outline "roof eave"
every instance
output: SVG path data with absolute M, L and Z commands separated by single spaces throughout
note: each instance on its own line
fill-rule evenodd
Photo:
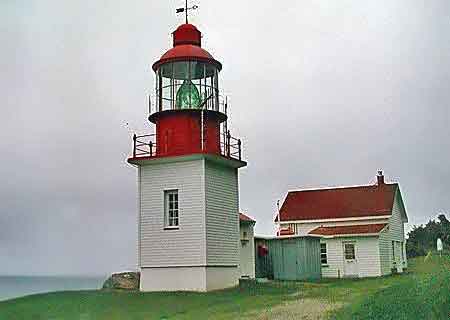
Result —
M 352 237 L 368 237 L 379 236 L 380 233 L 360 233 L 358 234 L 345 234 L 327 235 L 319 235 L 309 234 L 309 236 L 317 236 L 323 238 L 333 238 Z
M 322 222 L 343 221 L 364 220 L 387 219 L 391 217 L 392 213 L 386 212 L 386 214 L 382 215 L 357 216 L 355 217 L 334 218 L 318 219 L 311 219 L 289 220 L 280 220 L 282 221 L 275 220 L 275 222 L 288 223 L 315 223 Z

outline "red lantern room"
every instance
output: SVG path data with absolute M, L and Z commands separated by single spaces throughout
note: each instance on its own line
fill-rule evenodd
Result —
M 164 53 L 160 59 L 153 64 L 153 69 L 156 75 L 156 85 L 153 106 L 150 102 L 150 112 L 149 121 L 157 126 L 153 135 L 134 136 L 134 144 L 133 157 L 128 161 L 133 162 L 142 159 L 175 156 L 180 156 L 200 153 L 217 155 L 236 160 L 241 161 L 241 140 L 232 137 L 227 126 L 227 99 L 220 95 L 219 76 L 222 66 L 211 54 L 201 47 L 201 33 L 194 25 L 186 23 L 178 27 L 173 33 L 173 48 Z

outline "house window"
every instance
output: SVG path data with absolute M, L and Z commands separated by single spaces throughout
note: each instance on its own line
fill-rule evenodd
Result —
M 323 265 L 327 265 L 327 247 L 326 243 L 320 243 L 320 250 L 321 264 Z
M 175 228 L 179 226 L 179 211 L 178 194 L 178 190 L 170 190 L 164 192 L 165 204 L 165 227 L 170 228 Z
M 289 224 L 289 228 L 291 229 L 294 234 L 297 234 L 297 225 L 295 224 Z
M 355 245 L 352 243 L 348 243 L 344 244 L 344 249 L 345 259 L 348 260 L 355 260 Z

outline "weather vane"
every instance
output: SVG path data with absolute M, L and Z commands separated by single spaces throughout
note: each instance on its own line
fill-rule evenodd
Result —
M 186 0 L 185 3 L 185 7 L 176 9 L 176 13 L 185 13 L 186 23 L 187 25 L 188 23 L 188 11 L 191 10 L 195 10 L 199 7 L 196 5 L 191 6 L 193 7 L 188 7 L 188 0 Z

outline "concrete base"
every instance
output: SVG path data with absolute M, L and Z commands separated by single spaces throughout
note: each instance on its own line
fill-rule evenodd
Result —
M 140 291 L 192 291 L 205 292 L 233 287 L 239 285 L 239 271 L 237 266 L 231 267 L 208 267 L 203 266 L 199 267 L 171 267 L 149 268 L 141 268 L 140 285 Z

